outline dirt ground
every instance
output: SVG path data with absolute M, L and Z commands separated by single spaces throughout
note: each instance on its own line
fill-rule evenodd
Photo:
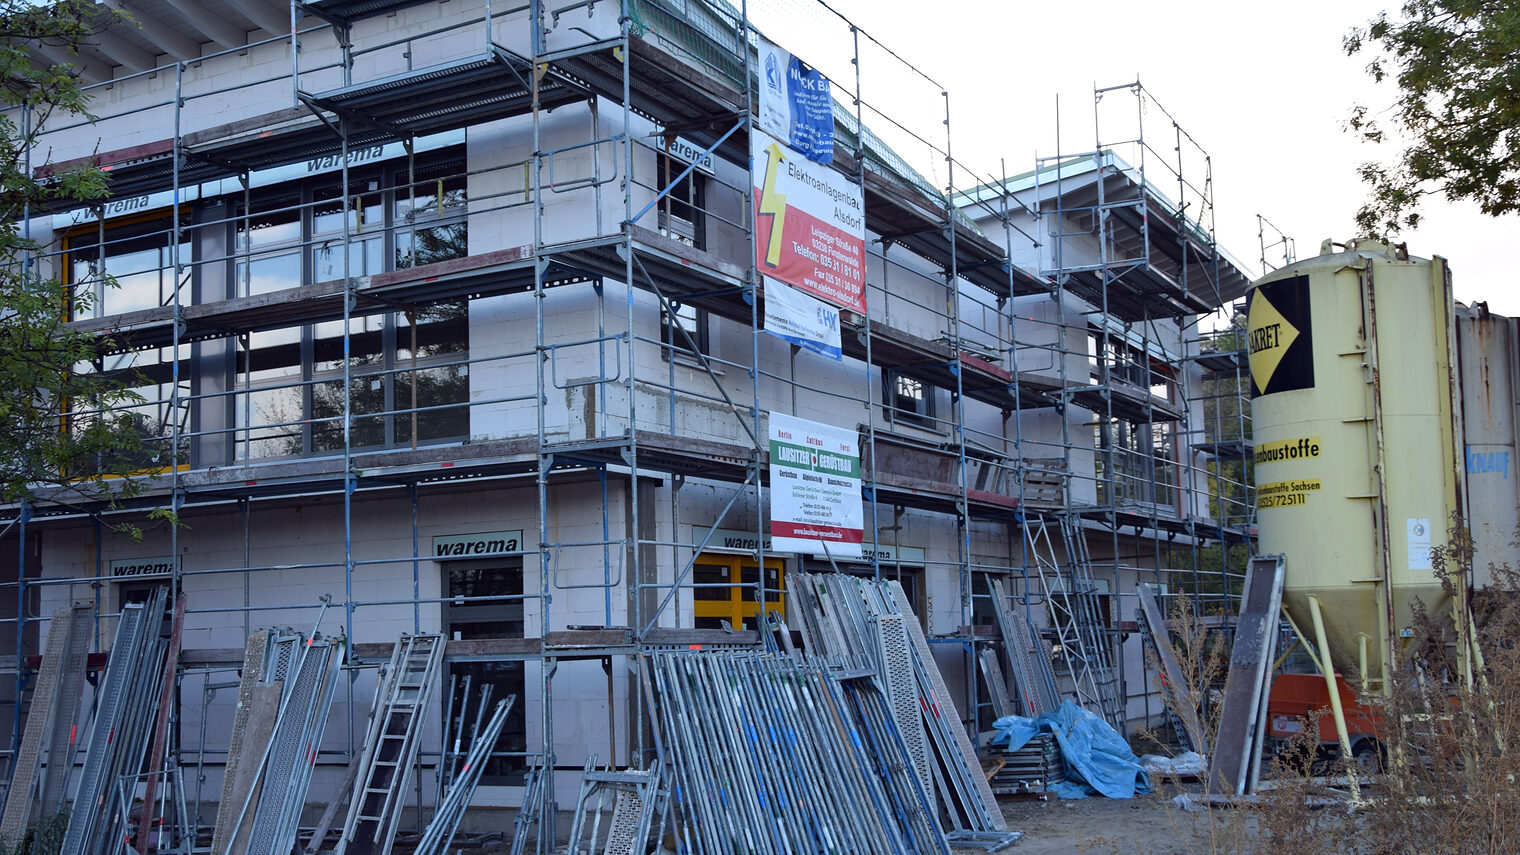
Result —
M 1082 800 L 1063 800 L 1051 796 L 1049 801 L 1022 801 L 1005 798 L 1000 800 L 1009 829 L 1024 832 L 1024 838 L 1005 851 L 1005 855 L 1172 855 L 1201 855 L 1215 851 L 1209 844 L 1208 835 L 1197 815 L 1185 813 L 1167 804 L 1167 795 L 1155 793 L 1127 800 L 1118 800 L 1095 797 Z

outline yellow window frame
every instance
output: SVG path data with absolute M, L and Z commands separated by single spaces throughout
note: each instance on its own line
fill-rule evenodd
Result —
M 760 605 L 754 600 L 754 585 L 758 578 L 756 562 L 752 556 L 733 554 L 703 553 L 698 555 L 693 567 L 693 616 L 696 627 L 716 626 L 716 621 L 723 620 L 733 629 L 759 628 Z M 784 561 L 780 558 L 765 558 L 765 609 L 785 615 L 784 578 Z

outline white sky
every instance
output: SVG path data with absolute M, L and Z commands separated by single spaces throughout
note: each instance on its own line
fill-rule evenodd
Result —
M 1392 101 L 1392 85 L 1376 88 L 1364 71 L 1368 56 L 1347 57 L 1340 46 L 1343 35 L 1397 0 L 1248 3 L 1160 0 L 1153 2 L 1014 3 L 991 0 L 940 0 L 934 3 L 873 0 L 829 0 L 833 8 L 949 91 L 954 157 L 988 179 L 1032 170 L 1036 158 L 1057 155 L 1056 104 L 1059 95 L 1061 153 L 1084 152 L 1095 148 L 1093 89 L 1139 81 L 1212 158 L 1217 233 L 1224 248 L 1255 274 L 1259 271 L 1258 213 L 1295 239 L 1298 258 L 1316 255 L 1324 238 L 1342 241 L 1354 236 L 1353 213 L 1366 195 L 1355 168 L 1377 152 L 1342 129 L 1357 100 L 1382 108 Z M 1425 225 L 1399 236 L 1415 255 L 1448 257 L 1459 301 L 1486 300 L 1495 312 L 1520 316 L 1520 293 L 1504 249 L 1520 232 L 1520 218 L 1486 218 L 1473 207 L 1432 200 L 1424 205 Z M 849 29 L 811 0 L 756 1 L 749 9 L 758 26 L 776 41 L 836 79 L 854 77 Z M 860 62 L 864 100 L 927 135 L 945 111 L 937 90 L 864 41 Z M 1135 100 L 1120 92 L 1106 99 L 1101 117 L 1105 144 L 1133 136 L 1133 129 L 1112 116 L 1133 120 Z M 1173 149 L 1171 123 L 1152 111 L 1144 118 L 1146 143 L 1169 158 Z M 931 157 L 884 133 L 890 143 L 927 174 Z M 1174 198 L 1175 178 L 1152 168 L 1147 175 Z M 957 175 L 957 188 L 977 183 L 972 176 Z M 879 129 L 884 122 L 867 112 L 866 125 Z M 943 173 L 929 176 L 943 186 Z

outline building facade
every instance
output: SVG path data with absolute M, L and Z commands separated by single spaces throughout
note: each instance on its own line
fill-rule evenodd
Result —
M 313 794 L 335 786 L 363 730 L 374 666 L 402 633 L 443 632 L 451 674 L 519 697 L 478 802 L 515 806 L 530 762 L 642 764 L 650 751 L 636 655 L 650 645 L 759 645 L 768 612 L 785 618 L 791 573 L 833 570 L 902 580 L 968 721 L 991 721 L 976 650 L 996 642 L 991 596 L 1043 627 L 1064 690 L 1120 724 L 1158 714 L 1134 617 L 1136 584 L 1228 592 L 1236 567 L 1207 565 L 1206 549 L 1249 539 L 1248 502 L 1220 461 L 1228 444 L 1209 385 L 1237 368 L 1229 348 L 1211 352 L 1198 321 L 1243 293 L 1245 274 L 1139 170 L 1104 148 L 1005 182 L 936 187 L 871 132 L 836 80 L 834 170 L 860 190 L 866 239 L 864 311 L 840 310 L 837 360 L 765 333 L 765 288 L 755 265 L 751 24 L 724 3 L 608 2 L 503 9 L 469 1 L 331 0 L 297 6 L 140 1 L 79 60 L 98 118 L 50 128 L 30 167 L 95 162 L 113 178 L 109 200 L 35 215 L 26 228 L 47 250 L 31 260 L 93 298 L 71 325 L 101 338 L 97 370 L 130 378 L 144 401 L 114 416 L 138 422 L 153 449 L 139 496 L 114 506 L 47 495 L 10 510 L 13 675 L 46 639 L 50 615 L 76 601 L 98 605 L 103 650 L 119 608 L 161 584 L 187 596 L 175 750 L 213 799 L 228 737 L 243 646 L 250 631 L 279 625 L 346 638 L 350 679 L 334 707 Z M 774 552 L 769 546 L 769 414 L 828 424 L 860 439 L 863 546 L 859 557 Z M 423 763 L 436 763 L 445 697 Z M 153 525 L 146 514 L 171 507 L 181 524 Z M 140 543 L 114 528 L 129 519 L 147 529 Z

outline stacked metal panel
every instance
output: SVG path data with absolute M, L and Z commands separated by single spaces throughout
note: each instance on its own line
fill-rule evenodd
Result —
M 1065 766 L 1053 734 L 1043 733 L 1037 735 L 1019 749 L 1002 755 L 1004 763 L 990 779 L 990 785 L 995 793 L 1000 795 L 1045 793 L 1052 785 L 1066 781 Z
M 414 855 L 439 855 L 448 851 L 503 729 L 510 711 L 516 700 L 516 694 L 496 703 L 490 718 L 483 726 L 479 718 L 489 703 L 492 687 L 487 686 L 482 692 L 468 750 L 460 766 L 451 770 L 450 779 L 432 819 L 422 834 Z
M 160 588 L 144 603 L 123 605 L 104 675 L 97 688 L 95 712 L 85 745 L 86 753 L 60 854 L 65 855 L 99 855 L 116 850 L 126 838 L 128 817 L 116 788 L 122 776 L 136 774 L 143 763 L 156 710 L 164 666 L 173 668 L 177 663 L 165 663 L 166 641 L 161 637 L 166 591 Z
M 907 751 L 896 728 L 891 707 L 870 667 L 844 671 L 779 655 L 728 651 L 674 651 L 648 653 L 640 670 L 659 711 L 658 745 L 674 786 L 675 831 L 682 851 L 697 853 L 751 852 L 760 855 L 801 852 L 946 853 L 950 851 L 933 805 L 912 770 Z
M 245 659 L 246 706 L 241 699 L 233 736 L 238 749 L 229 759 L 228 779 L 213 841 L 213 852 L 236 852 L 251 855 L 287 855 L 295 845 L 298 827 L 318 748 L 332 704 L 340 666 L 339 645 L 315 633 L 309 639 L 288 630 L 265 632 L 263 642 L 250 640 Z
M 14 849 L 32 820 L 52 815 L 60 809 L 65 778 L 73 765 L 75 724 L 95 610 L 90 605 L 76 605 L 70 609 L 58 610 L 49 626 L 47 646 L 42 658 L 26 719 L 26 727 L 17 757 L 0 828 L 0 848 Z
M 871 663 L 891 699 L 896 725 L 912 750 L 912 763 L 926 792 L 937 794 L 948 827 L 974 831 L 1006 831 L 1006 826 L 970 741 L 917 620 L 899 583 L 887 580 L 877 581 L 841 574 L 798 574 L 792 574 L 788 592 L 791 598 L 790 613 L 799 625 L 808 651 L 816 656 L 839 657 Z
M 1032 718 L 1047 712 L 1052 712 L 1060 706 L 1061 699 L 1054 680 L 1048 647 L 1026 615 L 1012 607 L 1003 582 L 988 575 L 986 581 L 995 616 L 1003 639 L 1004 660 L 1014 683 L 1011 694 L 1016 698 L 1024 716 Z

